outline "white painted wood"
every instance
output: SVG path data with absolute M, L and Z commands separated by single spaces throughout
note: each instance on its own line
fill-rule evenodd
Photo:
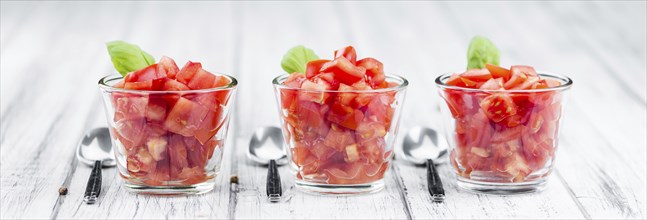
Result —
M 644 219 L 646 215 L 647 116 L 646 7 L 645 2 L 501 2 L 142 2 L 3 2 L 0 17 L 0 218 L 382 218 L 629 218 Z M 398 160 L 386 176 L 387 190 L 372 195 L 349 197 L 315 196 L 296 191 L 287 167 L 280 167 L 286 199 L 276 204 L 268 203 L 264 196 L 266 169 L 249 162 L 244 156 L 249 137 L 257 127 L 279 124 L 270 80 L 281 73 L 280 60 L 287 49 L 299 43 L 311 47 L 322 57 L 331 57 L 333 49 L 354 44 L 360 55 L 380 58 L 388 72 L 402 75 L 410 80 L 401 126 L 401 134 L 414 125 L 440 127 L 441 117 L 438 111 L 441 104 L 432 80 L 441 73 L 461 71 L 465 65 L 465 52 L 470 38 L 476 34 L 486 35 L 498 45 L 502 53 L 502 64 L 529 64 L 543 70 L 567 74 L 574 79 L 575 85 L 569 94 L 556 169 L 544 192 L 530 195 L 508 196 L 475 195 L 458 189 L 448 166 L 439 167 L 448 196 L 444 204 L 432 204 L 427 195 L 423 169 Z M 167 55 L 176 59 L 180 65 L 188 59 L 202 61 L 206 68 L 235 75 L 240 83 L 222 169 L 215 191 L 200 196 L 166 197 L 136 195 L 125 191 L 115 169 L 104 170 L 103 194 L 98 204 L 89 206 L 82 203 L 81 198 L 90 169 L 73 161 L 74 146 L 84 130 L 106 124 L 96 82 L 100 76 L 113 72 L 103 43 L 120 38 L 137 43 L 156 57 Z M 60 185 L 69 187 L 68 196 L 57 196 Z M 228 184 L 231 175 L 239 176 L 239 184 Z

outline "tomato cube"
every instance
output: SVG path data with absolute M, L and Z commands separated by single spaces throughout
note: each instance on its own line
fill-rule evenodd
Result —
M 350 85 L 362 79 L 365 75 L 366 69 L 362 67 L 357 67 L 347 59 L 344 57 L 336 57 L 333 61 L 325 63 L 322 67 L 320 71 L 323 72 L 330 72 L 334 73 L 337 78 L 338 78 L 340 82 Z

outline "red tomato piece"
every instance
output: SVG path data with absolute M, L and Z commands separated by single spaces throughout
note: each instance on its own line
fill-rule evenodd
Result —
M 334 60 L 330 62 L 325 63 L 322 67 L 320 71 L 323 72 L 331 72 L 335 74 L 336 78 L 338 78 L 340 82 L 350 85 L 364 78 L 366 70 L 365 68 L 356 66 L 344 57 L 339 57 Z
M 179 71 L 179 69 L 177 65 L 174 60 L 166 56 L 164 56 L 159 60 L 158 65 L 158 72 L 165 73 L 167 77 L 171 79 L 175 79 L 175 77 Z
M 506 94 L 502 93 L 496 93 L 488 96 L 480 102 L 480 106 L 485 112 L 485 113 L 489 119 L 495 122 L 499 122 L 508 117 L 517 114 L 517 108 L 515 104 L 510 96 Z
M 163 85 L 161 88 L 162 91 L 179 91 L 190 90 L 190 88 L 184 84 L 175 80 L 171 79 L 167 80 L 165 80 Z
M 153 64 L 149 66 L 137 71 L 131 72 L 126 75 L 124 79 L 126 83 L 141 82 L 146 82 L 151 81 L 155 79 L 164 78 L 166 77 L 166 74 L 162 72 L 158 71 L 158 64 Z
M 205 117 L 209 110 L 205 107 L 201 105 L 182 97 L 180 97 L 170 111 L 164 123 L 165 127 L 170 131 L 185 136 L 194 136 L 196 131 L 200 126 Z
M 454 73 L 448 78 L 448 80 L 444 83 L 451 86 L 453 86 L 466 87 L 465 83 L 461 80 L 460 74 Z
M 349 61 L 355 66 L 357 58 L 356 51 L 353 46 L 347 46 L 345 47 L 335 51 L 334 54 L 334 56 L 335 58 L 342 57 L 346 58 Z
M 153 81 L 151 80 L 147 81 L 139 82 L 127 82 L 124 84 L 124 88 L 126 89 L 135 90 L 152 90 L 153 86 Z
M 491 78 L 482 85 L 481 84 L 480 89 L 487 90 L 498 90 L 503 89 L 503 79 L 501 78 Z
M 463 80 L 467 80 L 475 82 L 484 82 L 492 78 L 492 76 L 490 73 L 487 69 L 471 69 L 459 75 Z
M 169 139 L 169 160 L 171 168 L 170 171 L 172 178 L 178 178 L 179 174 L 182 169 L 189 167 L 187 156 L 187 149 L 184 142 L 184 138 L 180 135 L 171 135 Z
M 330 90 L 336 90 L 339 88 L 340 82 L 335 76 L 334 73 L 321 73 L 313 78 L 314 83 L 315 82 L 318 82 L 318 80 L 322 80 L 326 82 L 330 85 Z
M 321 80 L 316 81 L 318 82 L 313 82 L 309 80 L 305 80 L 300 88 L 304 90 L 299 91 L 299 99 L 318 103 L 323 104 L 330 96 L 329 92 L 323 92 L 332 88 L 327 82 Z
M 306 67 L 306 71 L 305 76 L 309 79 L 320 73 L 320 71 L 322 67 L 325 63 L 330 62 L 330 60 L 320 59 L 318 60 L 314 60 L 307 63 Z
M 216 78 L 216 76 L 209 72 L 201 68 L 200 67 L 195 73 L 187 84 L 188 87 L 195 90 L 213 88 L 215 84 Z
M 513 89 L 511 88 L 522 89 L 529 88 L 531 87 L 533 82 L 529 84 L 523 84 L 530 79 L 533 79 L 534 82 L 535 81 L 534 79 L 538 79 L 536 72 L 533 67 L 527 66 L 522 66 L 516 65 L 518 66 L 512 66 L 510 70 L 511 72 L 511 78 L 504 84 L 504 88 L 507 89 Z
M 202 66 L 200 62 L 196 62 L 188 61 L 177 74 L 176 76 L 176 80 L 184 84 L 188 84 L 197 72 L 202 69 Z
M 364 67 L 366 70 L 366 74 L 369 78 L 371 86 L 374 87 L 378 87 L 384 83 L 386 78 L 383 69 L 383 64 L 379 61 L 376 59 L 369 57 L 357 61 L 357 66 Z
M 488 71 L 489 71 L 493 78 L 501 78 L 505 81 L 509 80 L 512 74 L 511 71 L 503 67 L 498 66 L 491 64 L 486 64 L 486 67 Z

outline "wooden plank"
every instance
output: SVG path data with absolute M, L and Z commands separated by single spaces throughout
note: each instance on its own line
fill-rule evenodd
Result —
M 278 114 L 271 80 L 283 72 L 280 66 L 281 57 L 291 47 L 302 44 L 312 48 L 322 57 L 332 57 L 332 51 L 343 46 L 356 43 L 348 31 L 353 26 L 344 26 L 346 14 L 337 12 L 343 10 L 338 3 L 322 2 L 311 2 L 307 3 L 295 2 L 286 3 L 272 2 L 257 2 L 243 5 L 241 57 L 241 91 L 239 95 L 239 107 L 238 111 L 241 127 L 246 128 L 238 136 L 237 155 L 237 171 L 240 182 L 234 217 L 246 219 L 269 218 L 392 218 L 402 219 L 407 217 L 395 182 L 390 173 L 386 178 L 386 190 L 375 194 L 349 197 L 337 196 L 315 196 L 298 191 L 293 188 L 294 179 L 287 166 L 279 168 L 282 176 L 285 200 L 275 204 L 267 202 L 265 194 L 266 168 L 251 163 L 245 157 L 248 141 L 254 129 L 269 125 L 278 125 Z
M 70 75 L 65 74 L 78 67 L 75 62 L 62 62 L 50 59 L 49 53 L 66 55 L 71 59 L 75 56 L 93 58 L 90 47 L 84 47 L 82 36 L 69 36 L 53 39 L 44 39 L 29 37 L 28 33 L 32 34 L 37 33 L 47 36 L 57 34 L 57 29 L 34 30 L 27 28 L 15 33 L 18 36 L 7 50 L 3 49 L 3 54 L 12 54 L 14 58 L 28 58 L 14 62 L 2 62 L 3 81 L 12 80 L 2 86 L 3 106 L 8 105 L 2 115 L 2 137 L 1 172 L 3 176 L 1 183 L 2 202 L 0 212 L 3 218 L 47 218 L 58 196 L 58 184 L 65 176 L 64 169 L 68 163 L 61 163 L 58 158 L 71 159 L 72 153 L 81 131 L 83 116 L 92 107 L 87 103 L 92 103 L 93 93 L 77 93 L 77 89 L 97 89 L 94 85 L 96 78 L 90 74 L 79 75 L 75 86 L 60 86 L 70 82 Z M 37 18 L 49 18 L 50 24 L 57 25 L 65 22 L 74 25 L 76 21 L 82 19 L 72 16 L 63 18 L 55 16 L 52 12 L 45 10 Z M 23 50 L 20 46 L 41 46 L 40 50 Z M 97 65 L 88 65 L 83 67 L 88 71 L 97 71 Z M 73 49 L 68 48 L 75 43 L 81 47 Z M 34 3 L 26 3 L 24 7 L 32 7 Z M 43 28 L 46 26 L 34 25 L 33 28 Z

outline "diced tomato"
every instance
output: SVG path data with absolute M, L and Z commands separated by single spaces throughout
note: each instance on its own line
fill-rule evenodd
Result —
M 526 89 L 531 87 L 533 83 L 537 81 L 539 79 L 533 67 L 527 66 L 512 66 L 510 70 L 511 72 L 511 77 L 504 85 L 504 89 Z M 526 83 L 529 79 L 534 82 L 531 83 Z
M 126 89 L 135 90 L 152 90 L 153 85 L 153 81 L 151 79 L 150 81 L 136 82 L 127 82 L 124 84 L 124 88 Z
M 200 127 L 196 132 L 195 137 L 201 144 L 206 144 L 220 129 L 224 124 L 226 122 L 225 117 L 222 113 L 221 108 L 219 108 L 218 111 L 208 111 L 208 112 Z
M 196 72 L 187 84 L 188 87 L 195 90 L 202 89 L 213 88 L 215 83 L 216 77 L 216 76 L 209 72 L 201 68 L 196 71 Z
M 484 82 L 492 78 L 492 76 L 488 70 L 486 69 L 471 69 L 467 71 L 459 75 L 465 81 L 466 80 L 474 82 Z
M 355 66 L 357 58 L 356 51 L 352 46 L 348 46 L 343 48 L 342 48 L 334 52 L 334 56 L 335 58 L 342 57 L 346 58 L 349 61 Z
M 508 117 L 517 114 L 517 108 L 514 103 L 511 97 L 504 93 L 496 93 L 488 96 L 482 101 L 480 103 L 480 107 L 484 110 L 486 115 L 494 122 L 499 122 Z
M 330 96 L 329 92 L 323 92 L 332 88 L 328 83 L 322 80 L 318 80 L 317 82 L 313 82 L 309 80 L 305 80 L 301 87 L 304 90 L 299 91 L 299 99 L 318 103 L 323 104 Z
M 147 112 L 149 98 L 144 96 L 132 95 L 117 93 L 113 94 L 115 113 L 114 118 L 113 118 L 115 122 L 119 121 L 123 119 L 135 119 L 142 118 L 146 117 L 146 110 Z
M 178 177 L 183 168 L 189 167 L 189 162 L 187 159 L 187 150 L 186 145 L 184 142 L 184 137 L 177 135 L 172 135 L 169 139 L 169 158 L 171 169 L 171 175 L 174 179 Z
M 330 72 L 334 73 L 337 78 L 338 78 L 340 82 L 350 85 L 362 79 L 365 75 L 366 70 L 362 67 L 357 67 L 347 59 L 344 57 L 337 57 L 333 61 L 325 63 L 322 67 L 320 71 L 323 72 Z
M 355 138 L 350 130 L 345 130 L 345 129 L 334 124 L 331 124 L 331 128 L 324 140 L 324 144 L 338 151 L 343 151 L 344 147 L 352 144 L 355 144 Z
M 162 72 L 166 74 L 166 78 L 167 77 L 171 79 L 175 79 L 176 74 L 180 71 L 174 60 L 166 56 L 164 56 L 159 60 L 158 65 L 158 72 Z
M 352 103 L 357 96 L 357 93 L 350 92 L 350 91 L 354 91 L 354 88 L 345 84 L 341 83 L 339 86 L 338 91 L 344 91 L 337 94 L 337 99 L 340 104 L 346 106 L 351 106 Z
M 204 170 L 204 169 L 206 165 L 208 156 L 207 153 L 203 147 L 197 141 L 193 141 L 195 139 L 191 137 L 185 137 L 185 142 L 187 142 L 186 138 L 189 138 L 193 140 L 192 144 L 187 144 L 187 156 L 190 168 L 191 167 L 199 167 Z
M 482 85 L 481 85 L 480 89 L 487 90 L 498 90 L 503 89 L 503 79 L 501 78 L 491 78 Z
M 307 63 L 306 68 L 306 72 L 305 74 L 306 78 L 310 79 L 316 75 L 319 74 L 322 67 L 325 63 L 330 62 L 330 60 L 320 59 L 318 60 L 314 60 Z
M 486 67 L 487 69 L 494 78 L 501 78 L 505 81 L 509 80 L 512 74 L 511 71 L 505 68 L 491 64 L 486 64 Z
M 327 73 L 322 73 L 314 77 L 312 80 L 315 82 L 321 81 L 321 80 L 326 82 L 329 86 L 330 84 L 330 90 L 336 90 L 339 88 L 340 82 L 335 76 L 334 73 L 329 73 L 331 72 Z
M 462 81 L 460 75 L 456 73 L 453 73 L 448 79 L 445 83 L 448 85 L 454 86 L 465 87 L 466 87 L 465 83 Z
M 140 70 L 129 73 L 125 76 L 124 80 L 126 83 L 143 82 L 147 82 L 151 81 L 155 79 L 164 78 L 166 77 L 166 73 L 158 71 L 158 64 L 153 64 L 149 66 Z
M 176 80 L 184 84 L 188 84 L 197 72 L 202 69 L 202 66 L 200 62 L 196 62 L 188 61 L 177 74 L 176 76 Z
M 161 88 L 162 91 L 179 91 L 190 90 L 190 88 L 184 84 L 181 83 L 175 80 L 166 80 Z
M 357 66 L 365 67 L 366 71 L 366 75 L 370 78 L 371 86 L 376 87 L 378 87 L 384 83 L 386 78 L 383 69 L 383 64 L 379 61 L 373 58 L 368 57 L 357 61 Z
M 150 120 L 157 121 L 163 121 L 166 117 L 166 111 L 167 109 L 166 102 L 156 97 L 151 97 L 146 109 L 145 117 Z
M 165 127 L 170 131 L 185 136 L 194 136 L 196 131 L 200 126 L 205 117 L 209 110 L 205 107 L 189 100 L 181 97 L 175 104 L 170 111 L 164 123 Z

